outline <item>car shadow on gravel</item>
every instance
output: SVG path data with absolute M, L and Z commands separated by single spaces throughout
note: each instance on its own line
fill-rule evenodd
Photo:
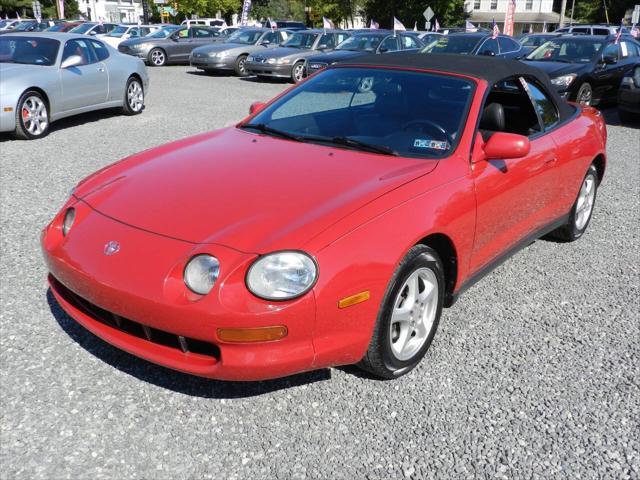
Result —
M 622 122 L 620 119 L 617 106 L 611 106 L 602 109 L 601 112 L 603 114 L 605 121 L 608 126 L 619 126 L 629 128 L 640 129 L 640 122 Z
M 252 397 L 290 388 L 327 380 L 331 379 L 331 371 L 327 369 L 312 371 L 274 380 L 247 382 L 217 381 L 185 374 L 162 367 L 138 358 L 112 346 L 91 333 L 66 314 L 57 302 L 50 289 L 47 289 L 47 302 L 52 313 L 57 322 L 73 341 L 102 361 L 121 371 L 138 379 L 172 391 L 196 397 L 216 399 L 227 399 Z

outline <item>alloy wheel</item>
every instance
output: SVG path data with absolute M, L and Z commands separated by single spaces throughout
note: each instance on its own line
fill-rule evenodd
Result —
M 592 90 L 590 86 L 585 84 L 580 89 L 578 93 L 578 97 L 577 99 L 578 103 L 582 104 L 583 105 L 591 105 L 593 95 Z
M 304 65 L 301 63 L 299 63 L 294 66 L 294 70 L 293 74 L 294 80 L 297 83 L 303 80 L 304 76 Z
M 144 93 L 141 85 L 137 80 L 133 80 L 128 84 L 127 95 L 127 99 L 129 106 L 133 112 L 138 112 L 143 109 L 144 103 Z
M 591 215 L 595 199 L 596 185 L 596 178 L 592 175 L 587 175 L 582 185 L 576 206 L 575 221 L 576 230 L 582 230 L 586 225 Z
M 414 271 L 407 279 L 396 297 L 391 317 L 389 338 L 392 353 L 398 360 L 405 361 L 410 359 L 422 348 L 433 328 L 437 312 L 439 295 L 437 277 L 430 268 L 421 268 Z
M 29 96 L 23 103 L 21 109 L 21 116 L 24 127 L 32 136 L 40 136 L 46 131 L 48 124 L 48 116 L 46 106 L 42 99 L 36 96 Z
M 152 62 L 155 66 L 162 66 L 165 62 L 165 55 L 162 51 L 158 50 L 154 50 L 151 54 L 151 58 Z

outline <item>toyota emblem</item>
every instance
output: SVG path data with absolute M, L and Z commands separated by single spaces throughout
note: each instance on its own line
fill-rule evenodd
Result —
M 120 244 L 116 241 L 110 241 L 106 244 L 105 245 L 104 250 L 104 254 L 108 256 L 110 256 L 116 254 L 120 249 Z

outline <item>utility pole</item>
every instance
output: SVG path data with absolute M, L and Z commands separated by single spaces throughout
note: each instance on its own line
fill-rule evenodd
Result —
M 561 6 L 560 19 L 559 27 L 561 28 L 564 26 L 565 20 L 565 16 L 567 0 L 562 0 Z

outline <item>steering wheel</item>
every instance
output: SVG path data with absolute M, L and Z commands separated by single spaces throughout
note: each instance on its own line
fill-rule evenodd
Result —
M 434 130 L 443 135 L 450 145 L 453 144 L 453 140 L 451 136 L 443 127 L 436 123 L 430 120 L 426 119 L 421 119 L 417 120 L 413 120 L 405 123 L 400 127 L 404 131 L 410 130 L 410 127 L 415 126 L 421 126 L 430 128 Z M 418 130 L 424 132 L 424 129 Z

